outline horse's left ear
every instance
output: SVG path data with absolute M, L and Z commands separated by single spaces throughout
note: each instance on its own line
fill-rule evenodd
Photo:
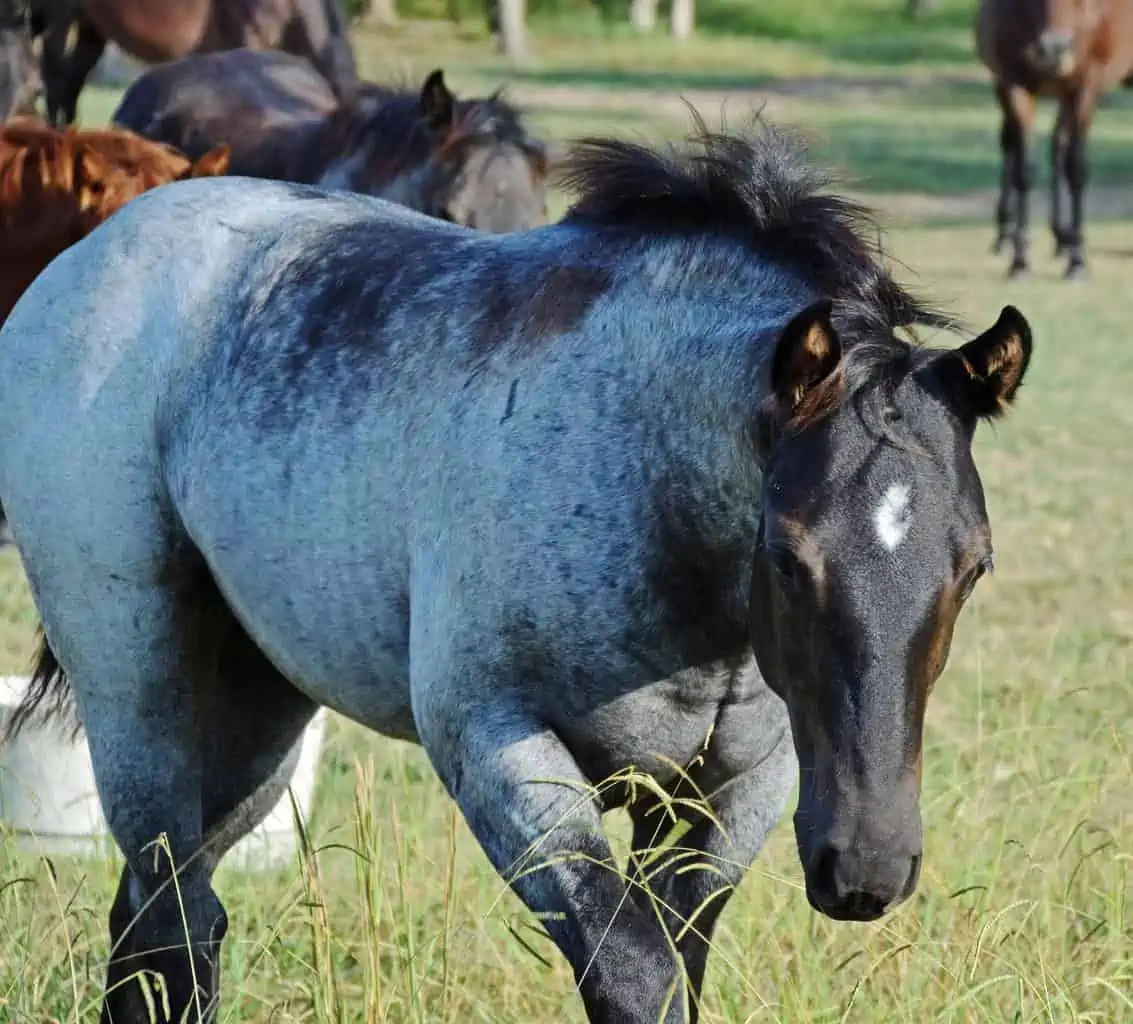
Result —
M 221 144 L 199 158 L 181 175 L 182 179 L 224 175 L 228 170 L 230 159 L 230 147 L 226 144 Z
M 991 419 L 1004 414 L 1011 405 L 1027 371 L 1032 353 L 1032 337 L 1028 321 L 1014 306 L 1004 306 L 996 323 L 981 335 L 957 349 L 941 357 L 940 366 L 951 398 L 961 415 L 973 419 Z
M 423 117 L 429 128 L 434 131 L 442 131 L 449 128 L 455 122 L 456 108 L 456 98 L 448 88 L 444 80 L 443 70 L 437 68 L 428 75 L 423 85 L 420 98 Z

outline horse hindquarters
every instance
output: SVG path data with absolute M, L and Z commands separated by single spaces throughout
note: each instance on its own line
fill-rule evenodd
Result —
M 100 466 L 50 468 L 62 462 L 54 450 L 40 473 L 23 475 L 12 505 L 24 559 L 49 640 L 66 672 L 87 737 L 99 793 L 111 832 L 127 862 L 109 920 L 112 946 L 103 1024 L 149 1024 L 149 1015 L 134 978 L 142 970 L 163 976 L 175 1019 L 213 1020 L 216 1006 L 220 946 L 227 926 L 224 910 L 211 886 L 211 874 L 224 851 L 262 819 L 287 786 L 286 762 L 316 707 L 277 673 L 238 626 L 197 553 L 175 524 L 160 489 L 135 459 L 107 460 Z

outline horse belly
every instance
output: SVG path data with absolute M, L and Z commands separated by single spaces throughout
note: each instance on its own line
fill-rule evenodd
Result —
M 84 14 L 105 38 L 116 43 L 128 53 L 141 60 L 154 63 L 178 59 L 196 51 L 205 39 L 210 21 L 212 4 L 206 0 L 173 3 L 149 0 L 88 0 Z
M 192 541 L 207 562 L 220 591 L 250 637 L 284 675 L 312 699 L 376 731 L 406 739 L 415 738 L 408 679 L 408 593 L 393 510 L 377 496 L 339 489 L 319 475 L 319 465 L 282 470 L 265 443 L 246 442 L 231 426 L 199 437 L 191 454 L 177 456 L 170 474 L 185 483 L 174 485 L 175 503 Z

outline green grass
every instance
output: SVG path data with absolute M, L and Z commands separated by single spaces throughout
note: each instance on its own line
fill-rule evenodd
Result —
M 1117 200 L 1133 179 L 1133 111 L 1123 97 L 1112 98 L 1095 125 L 1096 179 L 1115 194 L 1089 230 L 1093 275 L 1086 285 L 1064 286 L 1040 228 L 1032 280 L 1008 285 L 1001 260 L 990 257 L 990 192 L 996 179 L 995 118 L 979 69 L 942 54 L 943 40 L 961 38 L 967 28 L 948 4 L 928 33 L 933 62 L 887 65 L 881 44 L 826 31 L 812 4 L 790 34 L 699 40 L 689 50 L 612 33 L 607 41 L 540 37 L 537 59 L 518 73 L 506 69 L 478 37 L 407 25 L 390 45 L 375 36 L 360 41 L 369 73 L 417 73 L 438 62 L 465 91 L 507 80 L 543 132 L 562 138 L 597 131 L 671 137 L 687 126 L 673 91 L 691 92 L 711 117 L 728 91 L 733 122 L 751 99 L 767 99 L 768 113 L 812 130 L 821 155 L 842 166 L 895 227 L 888 239 L 911 280 L 982 326 L 1009 300 L 1033 319 L 1037 354 L 1016 414 L 976 440 L 994 531 L 997 567 L 961 619 L 949 665 L 930 706 L 925 752 L 925 871 L 917 896 L 885 921 L 866 926 L 835 924 L 807 907 L 789 823 L 784 821 L 724 916 L 706 988 L 708 1022 L 1115 1022 L 1133 1020 L 1133 744 L 1133 544 L 1126 526 L 1133 503 L 1133 343 L 1124 295 L 1133 265 L 1130 214 Z M 327 849 L 307 871 L 296 864 L 263 878 L 224 869 L 218 884 L 232 923 L 225 955 L 223 1021 L 516 1022 L 583 1020 L 567 970 L 490 868 L 418 751 L 333 718 L 310 835 Z M 0 1021 L 85 1020 L 98 999 L 114 864 L 60 858 L 48 866 L 0 843 Z M 13 553 L 0 554 L 0 657 L 8 671 L 23 668 L 35 621 Z M 786 5 L 732 2 L 745 26 L 782 16 Z M 92 92 L 83 105 L 87 120 L 106 119 L 115 97 Z M 624 843 L 626 822 L 615 815 L 611 830 Z M 830 4 L 846 20 L 852 4 Z M 888 21 L 891 39 L 908 30 Z

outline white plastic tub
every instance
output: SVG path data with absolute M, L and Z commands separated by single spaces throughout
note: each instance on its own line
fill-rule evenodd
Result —
M 114 849 L 95 787 L 86 739 L 82 735 L 73 743 L 65 729 L 33 723 L 25 727 L 14 742 L 0 749 L 0 823 L 12 843 L 35 852 L 102 855 Z M 265 820 L 230 851 L 222 863 L 247 870 L 259 870 L 277 865 L 293 855 L 296 845 L 291 802 L 286 792 Z M 326 711 L 320 710 L 308 727 L 291 787 L 304 819 L 309 816 L 325 728 Z M 30 680 L 24 677 L 0 677 L 0 729 L 17 705 Z

